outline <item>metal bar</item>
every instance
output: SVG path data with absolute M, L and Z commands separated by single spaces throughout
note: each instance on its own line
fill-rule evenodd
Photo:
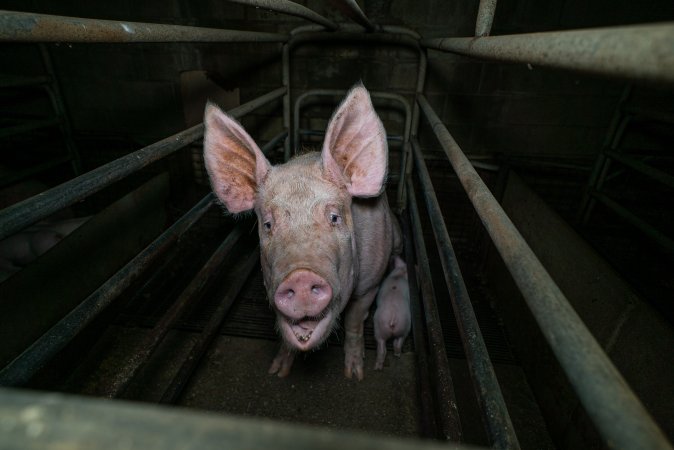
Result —
M 0 211 L 0 240 L 53 213 L 73 204 L 156 161 L 169 155 L 195 141 L 203 137 L 204 127 L 202 123 L 190 128 L 95 169 L 91 171 L 42 193 Z M 228 114 L 235 118 L 241 117 L 255 109 L 280 97 L 287 91 L 282 87 L 230 110 Z
M 344 96 L 347 92 L 346 90 L 324 89 L 313 89 L 305 92 L 296 99 L 293 111 L 294 113 L 294 127 L 293 132 L 295 145 L 299 144 L 299 120 L 302 104 L 308 97 L 315 96 Z M 402 105 L 405 112 L 405 121 L 403 139 L 404 142 L 409 141 L 411 125 L 411 108 L 409 103 L 406 98 L 401 95 L 387 92 L 369 91 L 371 98 L 382 98 L 397 101 Z
M 453 382 L 449 366 L 441 324 L 436 304 L 436 297 L 431 276 L 431 269 L 423 237 L 423 233 L 417 204 L 415 191 L 411 180 L 407 180 L 408 206 L 408 212 L 411 223 L 411 232 L 417 261 L 424 315 L 427 333 L 431 350 L 433 372 L 435 376 L 435 386 L 439 409 L 438 421 L 445 440 L 461 442 L 462 431 Z
M 337 24 L 312 10 L 304 6 L 288 0 L 227 0 L 230 2 L 245 5 L 281 13 L 305 19 L 318 24 L 330 30 L 335 30 L 339 28 Z
M 310 449 L 331 450 L 344 449 L 347 442 L 349 450 L 383 449 L 392 450 L 465 450 L 465 446 L 440 443 L 429 440 L 417 440 L 378 436 L 364 433 L 254 418 L 176 408 L 169 408 L 137 403 L 118 402 L 53 393 L 41 393 L 18 390 L 1 389 L 0 394 L 0 422 L 3 426 L 2 447 L 18 449 L 60 450 L 64 449 L 81 450 L 95 448 L 99 450 L 118 450 L 122 448 L 140 448 L 150 450 L 181 450 L 190 449 L 209 450 L 234 449 L 263 450 L 267 449 L 284 450 Z
M 440 256 L 445 278 L 463 345 L 477 400 L 480 407 L 487 434 L 491 445 L 498 448 L 518 449 L 520 447 L 497 380 L 461 273 L 432 183 L 417 141 L 413 139 L 412 143 L 416 172 L 420 181 L 422 191 Z
M 181 235 L 202 217 L 214 202 L 214 195 L 210 193 L 150 244 L 127 264 L 73 310 L 49 330 L 9 364 L 0 373 L 0 386 L 19 386 L 26 383 L 52 358 L 61 350 L 120 294 L 142 275 L 147 268 L 159 257 L 164 254 Z
M 421 44 L 429 48 L 502 61 L 516 62 L 574 70 L 609 76 L 615 76 L 639 80 L 670 83 L 674 82 L 674 23 L 669 23 L 563 31 L 471 38 L 450 38 L 422 39 Z
M 671 188 L 674 188 L 674 177 L 665 172 L 652 167 L 649 165 L 629 156 L 620 154 L 614 151 L 608 151 L 604 153 L 609 157 L 643 174 L 648 177 L 665 185 Z
M 364 27 L 367 31 L 372 32 L 377 30 L 377 28 L 369 19 L 360 8 L 358 4 L 355 0 L 332 0 L 332 2 L 342 13 L 355 22 Z
M 33 167 L 19 171 L 14 171 L 6 177 L 0 179 L 0 188 L 10 185 L 32 176 L 38 174 L 65 163 L 71 160 L 71 156 L 63 156 L 42 163 Z
M 208 42 L 287 42 L 288 36 L 281 34 L 193 27 L 186 26 L 103 20 L 18 12 L 0 10 L 0 42 L 62 42 L 95 43 Z
M 290 158 L 295 144 L 293 140 L 293 134 L 291 131 L 291 114 L 290 97 L 291 93 L 290 84 L 290 43 L 284 43 L 282 50 L 282 85 L 286 88 L 286 92 L 283 98 L 283 125 L 288 134 L 284 143 L 284 161 L 288 161 Z
M 606 441 L 617 448 L 634 449 L 671 448 L 666 438 L 599 345 L 570 304 L 474 169 L 456 142 L 433 110 L 424 96 L 419 96 L 419 103 L 464 188 L 522 294 L 548 343 L 577 393 L 581 402 Z
M 418 393 L 421 412 L 420 417 L 420 428 L 422 437 L 434 438 L 438 436 L 431 379 L 431 373 L 434 369 L 430 366 L 428 352 L 428 344 L 425 337 L 424 324 L 422 319 L 423 311 L 421 304 L 417 280 L 416 263 L 414 252 L 414 246 L 410 229 L 409 219 L 404 215 L 399 217 L 404 237 L 404 250 L 408 276 L 410 308 L 412 319 L 412 330 L 418 377 Z M 443 438 L 459 442 L 461 435 L 460 430 L 450 438 L 446 436 L 443 428 Z M 455 418 L 458 420 L 458 413 Z
M 475 36 L 478 37 L 488 36 L 490 34 L 492 25 L 497 3 L 497 0 L 480 0 L 476 23 Z
M 19 88 L 36 86 L 40 86 L 48 83 L 51 81 L 50 77 L 46 76 L 23 77 L 15 76 L 0 76 L 0 88 Z
M 186 308 L 194 302 L 200 299 L 211 284 L 214 274 L 221 268 L 224 261 L 230 254 L 231 250 L 240 239 L 248 225 L 238 224 L 229 234 L 217 248 L 173 304 L 164 314 L 151 333 L 145 336 L 138 352 L 115 374 L 114 378 L 103 394 L 108 397 L 118 397 L 124 392 L 130 382 L 145 364 Z
M 228 277 L 228 287 L 220 303 L 211 316 L 207 324 L 190 350 L 189 355 L 183 363 L 171 383 L 163 393 L 160 403 L 175 403 L 179 398 L 197 366 L 210 344 L 216 336 L 222 323 L 233 303 L 239 294 L 253 269 L 258 266 L 259 256 L 259 246 L 256 246 L 243 263 L 237 264 Z
M 60 120 L 57 116 L 56 118 L 51 118 L 36 120 L 21 124 L 5 128 L 0 129 L 0 138 L 4 138 L 13 136 L 44 128 L 52 127 L 59 124 Z
M 646 234 L 650 238 L 670 252 L 674 252 L 674 241 L 638 217 L 615 201 L 603 194 L 597 191 L 592 191 L 591 195 L 613 211 L 622 218 Z

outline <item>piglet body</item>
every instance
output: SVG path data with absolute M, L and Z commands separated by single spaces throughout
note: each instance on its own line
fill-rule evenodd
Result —
M 394 338 L 393 345 L 396 358 L 400 356 L 403 344 L 411 328 L 411 319 L 408 280 L 406 264 L 400 257 L 395 257 L 394 268 L 382 284 L 379 290 L 376 301 L 377 307 L 374 317 L 374 327 L 377 344 L 377 355 L 374 370 L 381 370 L 385 361 L 386 349 L 386 341 Z

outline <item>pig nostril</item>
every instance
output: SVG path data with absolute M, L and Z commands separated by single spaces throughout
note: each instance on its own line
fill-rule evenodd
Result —
M 290 289 L 288 289 L 286 293 L 286 295 L 288 298 L 292 298 L 293 297 L 295 293 L 294 290 Z
M 320 287 L 317 285 L 313 285 L 311 289 L 311 290 L 314 295 L 318 295 L 320 292 Z

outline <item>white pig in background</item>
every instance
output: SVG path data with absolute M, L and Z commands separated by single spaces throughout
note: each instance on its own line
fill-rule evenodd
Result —
M 382 284 L 377 295 L 376 304 L 377 308 L 373 318 L 375 338 L 377 342 L 377 355 L 374 369 L 379 370 L 383 369 L 386 353 L 386 341 L 393 338 L 394 355 L 400 357 L 403 344 L 411 328 L 411 318 L 409 292 L 408 277 L 406 263 L 399 257 L 395 257 L 394 268 Z
M 329 120 L 322 151 L 301 155 L 283 164 L 272 166 L 240 124 L 213 104 L 208 104 L 205 113 L 204 158 L 214 192 L 232 214 L 252 210 L 257 214 L 263 277 L 269 301 L 277 316 L 276 326 L 284 341 L 268 372 L 284 376 L 289 373 L 296 352 L 312 350 L 323 344 L 335 327 L 341 312 L 345 310 L 345 376 L 363 379 L 363 324 L 392 255 L 400 253 L 401 243 L 399 227 L 388 205 L 384 189 L 388 160 L 388 153 L 385 130 L 372 105 L 368 91 L 360 83 L 351 90 Z

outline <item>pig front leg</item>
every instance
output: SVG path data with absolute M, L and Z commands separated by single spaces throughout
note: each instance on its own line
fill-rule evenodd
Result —
M 291 349 L 283 342 L 280 347 L 278 352 L 276 356 L 273 360 L 269 370 L 268 371 L 269 374 L 277 374 L 278 377 L 286 377 L 290 372 L 295 356 L 295 351 Z
M 367 317 L 371 305 L 375 298 L 378 287 L 376 287 L 361 296 L 353 297 L 347 307 L 345 318 L 345 340 L 344 344 L 345 360 L 345 376 L 350 379 L 355 375 L 358 380 L 363 380 L 364 340 L 364 322 Z

